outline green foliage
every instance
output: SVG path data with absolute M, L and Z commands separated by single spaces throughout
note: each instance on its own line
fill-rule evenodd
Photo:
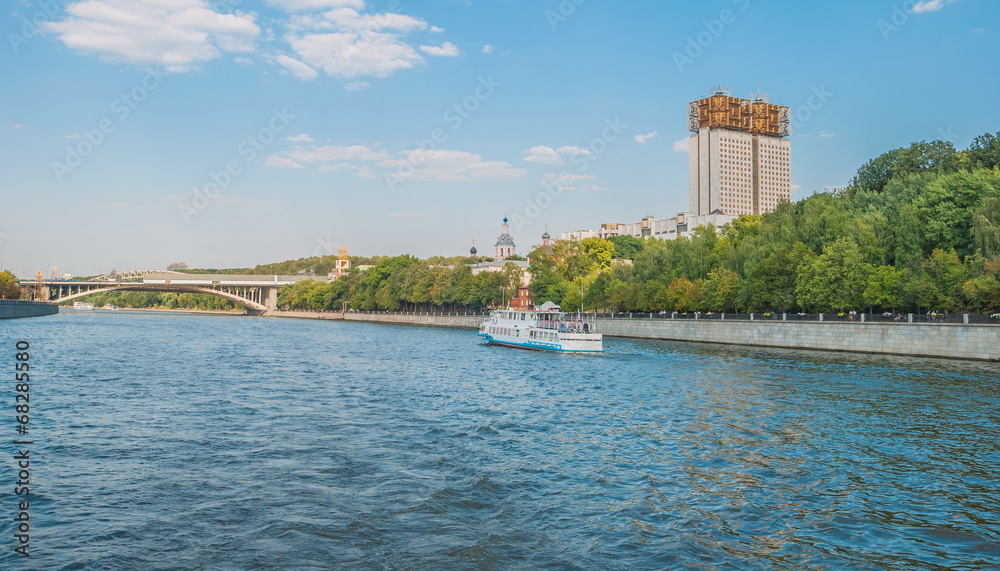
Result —
M 864 307 L 864 294 L 872 268 L 864 259 L 857 244 L 849 238 L 841 238 L 827 246 L 823 254 L 801 265 L 796 280 L 795 294 L 801 307 L 805 309 L 821 312 L 850 310 Z
M 871 308 L 881 310 L 894 310 L 902 304 L 902 290 L 905 274 L 898 271 L 892 266 L 880 266 L 875 268 L 870 272 L 863 295 L 865 305 Z
M 868 192 L 882 192 L 892 179 L 923 172 L 947 173 L 957 171 L 959 164 L 959 157 L 952 142 L 936 140 L 929 143 L 921 141 L 904 148 L 895 149 L 887 152 L 869 161 L 860 167 L 850 183 L 848 190 L 849 195 L 859 191 Z
M 0 272 L 0 299 L 20 299 L 20 288 L 18 279 L 12 272 L 4 270 L 6 271 Z
M 217 296 L 205 294 L 161 292 L 117 291 L 92 294 L 72 300 L 92 303 L 98 308 L 110 305 L 132 309 L 176 309 L 180 310 L 191 309 L 207 311 L 240 311 L 245 309 L 238 304 Z
M 724 312 L 730 310 L 735 311 L 740 279 L 737 273 L 726 268 L 718 267 L 710 272 L 701 284 L 701 293 L 704 299 L 704 309 Z
M 997 169 L 1000 165 L 1000 132 L 995 134 L 987 133 L 975 138 L 967 151 L 967 155 L 969 167 L 973 169 Z
M 593 271 L 600 272 L 606 271 L 611 265 L 615 250 L 615 244 L 606 239 L 596 238 L 588 238 L 581 241 L 580 245 L 583 249 L 584 253 L 591 259 Z
M 944 309 L 953 312 L 958 310 L 964 306 L 965 290 L 963 286 L 967 278 L 966 269 L 954 250 L 935 249 L 929 258 L 921 264 L 922 270 L 920 277 L 922 286 L 918 302 L 921 307 L 934 310 Z
M 613 258 L 618 259 L 622 259 L 633 260 L 638 253 L 643 249 L 645 243 L 642 239 L 629 235 L 609 237 L 608 241 L 614 245 L 614 249 Z

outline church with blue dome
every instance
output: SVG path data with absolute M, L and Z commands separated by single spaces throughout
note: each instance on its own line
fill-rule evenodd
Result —
M 495 255 L 494 257 L 496 261 L 502 261 L 515 255 L 515 245 L 512 237 L 509 232 L 509 226 L 508 219 L 505 215 L 501 230 L 501 234 L 497 239 L 495 246 Z

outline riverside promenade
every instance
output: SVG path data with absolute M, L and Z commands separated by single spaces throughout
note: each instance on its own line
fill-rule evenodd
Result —
M 6 319 L 32 317 L 50 315 L 58 313 L 58 305 L 54 303 L 17 300 L 0 299 L 0 319 Z
M 814 316 L 810 319 L 784 319 L 780 316 L 723 315 L 679 318 L 654 314 L 618 314 L 612 317 L 605 314 L 593 318 L 599 331 L 610 337 L 619 337 L 767 347 L 992 361 L 1000 361 L 1000 323 L 956 315 L 936 321 L 917 315 L 905 316 L 899 320 L 871 321 L 882 316 L 866 316 L 869 321 L 862 321 L 862 315 L 850 320 L 836 316 Z M 421 313 L 377 312 L 328 312 L 276 311 L 271 316 L 476 329 L 485 317 L 483 313 L 425 312 Z

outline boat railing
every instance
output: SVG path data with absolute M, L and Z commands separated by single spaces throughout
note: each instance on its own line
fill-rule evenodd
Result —
M 593 322 L 584 320 L 552 320 L 548 321 L 542 321 L 538 324 L 540 328 L 554 330 L 565 333 L 596 333 L 596 327 Z

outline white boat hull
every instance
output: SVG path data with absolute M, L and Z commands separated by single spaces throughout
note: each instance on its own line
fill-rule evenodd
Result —
M 570 339 L 553 342 L 542 341 L 498 335 L 494 336 L 486 333 L 479 333 L 488 343 L 518 348 L 567 352 L 603 352 L 603 339 L 590 339 L 580 340 Z

